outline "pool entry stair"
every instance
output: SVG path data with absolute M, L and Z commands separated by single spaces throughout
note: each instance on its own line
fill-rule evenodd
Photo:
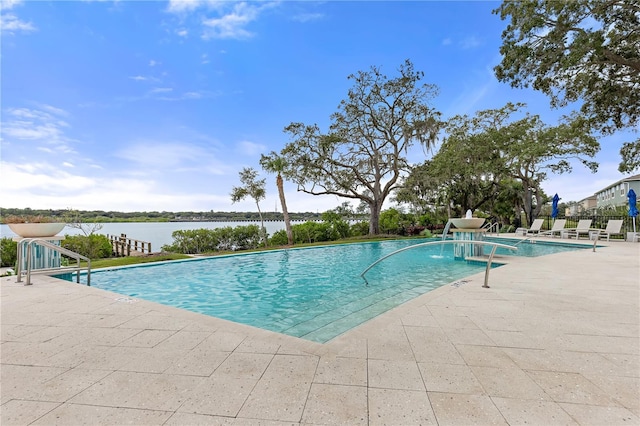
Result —
M 459 243 L 470 244 L 466 241 L 460 241 L 449 240 L 431 242 L 413 245 L 393 252 L 383 257 L 366 269 L 361 275 L 370 291 L 366 296 L 355 299 L 349 299 L 347 295 L 341 294 L 326 296 L 309 307 L 304 313 L 278 318 L 278 332 L 322 343 L 327 341 L 344 331 L 351 328 L 356 324 L 360 324 L 420 295 L 433 289 L 430 283 L 422 283 L 408 282 L 400 286 L 388 288 L 384 286 L 379 282 L 369 285 L 364 275 L 371 269 L 384 260 L 396 254 L 417 247 L 442 244 L 449 245 Z M 501 247 L 513 250 L 518 249 L 508 245 L 490 242 L 477 242 L 473 244 L 482 244 L 494 248 Z M 490 269 L 491 263 L 490 259 L 469 257 L 467 262 L 478 265 L 482 263 L 483 259 Z
M 290 335 L 322 343 L 336 336 L 336 330 L 350 329 L 355 324 L 360 324 L 426 292 L 425 285 L 416 285 L 412 283 L 407 283 L 403 286 L 390 288 L 378 287 L 372 287 L 369 295 L 354 300 L 346 301 L 339 295 L 335 297 L 327 297 L 317 302 L 317 306 L 310 307 L 310 310 L 317 309 L 318 315 L 310 315 L 307 311 L 303 314 L 279 318 L 280 330 L 274 330 Z M 363 271 L 360 276 L 364 279 L 366 287 L 370 285 L 365 276 L 367 272 L 386 259 L 402 252 L 416 248 L 431 245 L 479 245 L 492 247 L 492 251 L 488 258 L 467 256 L 466 260 L 470 263 L 479 264 L 486 262 L 485 279 L 483 287 L 488 287 L 488 276 L 496 248 L 500 247 L 517 251 L 517 247 L 492 242 L 460 240 L 442 240 L 413 245 L 395 251 L 381 258 Z

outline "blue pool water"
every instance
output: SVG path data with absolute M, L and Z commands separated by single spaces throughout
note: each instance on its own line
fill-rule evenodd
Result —
M 318 342 L 324 342 L 396 306 L 438 287 L 483 270 L 483 264 L 453 260 L 453 245 L 424 246 L 394 255 L 367 272 L 367 282 L 360 276 L 361 272 L 381 257 L 401 248 L 431 240 L 422 239 L 350 244 L 234 255 L 96 271 L 91 274 L 91 286 L 125 295 L 181 308 Z M 519 244 L 519 254 L 532 256 L 576 248 L 542 244 Z M 497 241 L 513 244 L 513 240 Z

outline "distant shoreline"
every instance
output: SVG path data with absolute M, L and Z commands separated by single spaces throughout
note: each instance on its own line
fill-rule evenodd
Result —
M 223 219 L 174 219 L 167 222 L 260 222 L 260 219 L 235 219 L 231 220 Z M 311 218 L 309 219 L 291 219 L 290 222 L 305 222 L 309 221 L 318 222 L 322 222 L 322 219 L 318 218 Z M 264 222 L 284 222 L 284 219 L 264 219 Z M 148 222 L 153 222 L 152 220 Z

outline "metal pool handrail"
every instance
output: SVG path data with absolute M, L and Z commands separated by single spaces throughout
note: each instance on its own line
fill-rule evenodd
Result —
M 488 258 L 484 281 L 483 288 L 489 288 L 488 283 L 488 279 L 492 261 L 496 250 L 499 247 L 508 249 L 514 251 L 519 249 L 517 247 L 504 244 L 484 241 L 456 240 L 444 240 L 440 241 L 436 241 L 417 244 L 400 249 L 382 257 L 373 263 L 363 271 L 360 275 L 368 285 L 368 282 L 364 276 L 365 274 L 377 264 L 390 257 L 401 252 L 423 246 L 441 244 L 461 244 L 484 245 L 488 245 L 492 246 L 492 250 Z
M 67 249 L 51 243 L 41 238 L 25 238 L 19 242 L 18 246 L 17 273 L 17 282 L 21 282 L 23 272 L 21 267 L 23 262 L 22 259 L 23 245 L 26 245 L 26 281 L 25 285 L 31 285 L 31 274 L 51 274 L 69 271 L 77 273 L 77 282 L 80 283 L 80 270 L 87 269 L 87 286 L 90 286 L 91 261 L 89 258 Z M 73 267 L 45 268 L 32 270 L 32 258 L 31 253 L 33 244 L 44 246 L 60 253 L 73 258 L 77 261 L 77 266 Z M 80 260 L 87 261 L 87 267 L 80 267 Z

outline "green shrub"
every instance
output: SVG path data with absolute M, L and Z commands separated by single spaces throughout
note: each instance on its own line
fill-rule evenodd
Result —
M 261 234 L 267 235 L 265 228 L 262 231 L 258 225 L 249 225 L 247 226 L 240 226 L 233 228 L 233 235 L 234 245 L 233 250 L 246 250 L 259 248 L 261 244 Z
M 358 222 L 351 225 L 350 230 L 350 235 L 354 237 L 360 236 L 364 236 L 369 234 L 369 223 L 365 221 L 361 221 L 363 222 Z
M 341 215 L 333 211 L 329 211 L 322 213 L 321 217 L 324 223 L 328 225 L 327 235 L 328 239 L 332 241 L 348 237 L 350 233 L 349 224 L 343 219 Z
M 401 215 L 399 211 L 395 209 L 391 208 L 381 212 L 379 223 L 381 233 L 394 234 L 398 234 L 401 229 Z
M 311 243 L 329 241 L 330 239 L 330 228 L 329 224 L 322 222 L 321 223 L 309 221 L 304 223 L 295 225 L 292 228 L 295 243 Z
M 255 249 L 261 246 L 261 236 L 260 227 L 256 225 L 247 225 L 249 226 L 227 227 L 212 229 L 180 230 L 171 233 L 174 240 L 172 244 L 163 246 L 162 251 L 177 253 L 191 254 L 209 253 L 219 251 L 231 251 Z
M 83 235 L 66 235 L 61 244 L 62 247 L 92 259 L 97 259 L 108 258 L 112 256 L 112 246 L 108 237 L 101 234 L 92 234 L 87 236 Z
M 4 237 L 0 239 L 0 267 L 15 267 L 17 259 L 17 242 L 8 237 Z
M 433 238 L 433 235 L 430 230 L 426 229 L 425 228 L 422 232 L 421 230 L 420 236 L 427 238 Z
M 286 230 L 279 230 L 274 233 L 270 240 L 270 244 L 274 246 L 281 246 L 288 245 L 288 240 L 286 232 Z

